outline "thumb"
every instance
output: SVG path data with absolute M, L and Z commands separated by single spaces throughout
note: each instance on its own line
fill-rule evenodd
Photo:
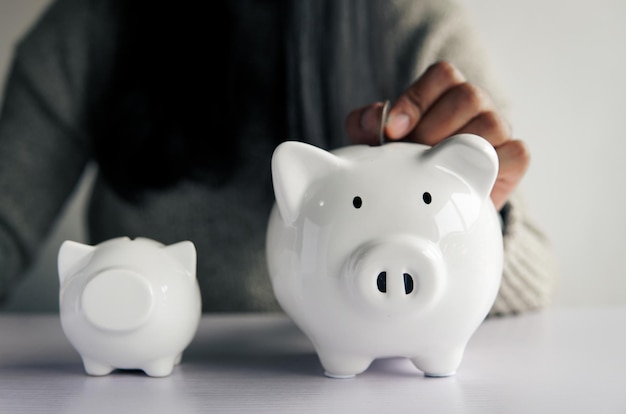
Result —
M 349 113 L 346 119 L 345 125 L 346 131 L 350 140 L 353 144 L 361 144 L 374 145 L 379 142 L 379 132 L 382 115 L 383 106 L 383 102 L 377 102 L 372 104 L 358 108 Z

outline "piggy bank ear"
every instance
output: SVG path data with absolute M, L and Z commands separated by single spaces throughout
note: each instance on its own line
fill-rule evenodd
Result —
M 485 197 L 489 196 L 495 182 L 497 176 L 499 165 L 497 154 L 493 146 L 485 139 L 477 135 L 469 134 L 459 134 L 446 139 L 429 150 L 427 157 L 431 159 L 436 166 L 455 173 L 479 193 Z
M 163 247 L 164 250 L 180 263 L 191 277 L 196 278 L 197 254 L 195 246 L 192 241 L 183 241 Z
M 96 247 L 69 240 L 65 240 L 62 244 L 59 250 L 57 261 L 58 272 L 61 285 L 68 275 L 72 273 L 72 270 L 76 265 L 86 259 L 96 248 Z
M 271 165 L 274 191 L 278 208 L 282 217 L 287 223 L 292 224 L 298 217 L 306 192 L 313 182 L 325 177 L 341 167 L 342 160 L 329 152 L 309 144 L 296 141 L 287 141 L 280 144 L 273 153 Z

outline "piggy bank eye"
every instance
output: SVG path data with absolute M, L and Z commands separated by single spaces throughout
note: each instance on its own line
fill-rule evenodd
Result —
M 430 193 L 428 192 L 424 192 L 422 197 L 425 204 L 430 204 L 432 201 L 432 197 Z
M 357 209 L 359 209 L 362 205 L 362 201 L 361 197 L 357 196 L 356 195 L 353 199 L 353 206 Z

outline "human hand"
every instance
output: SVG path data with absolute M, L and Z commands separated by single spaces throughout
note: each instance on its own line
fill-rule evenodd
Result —
M 529 154 L 527 148 L 521 140 L 512 139 L 510 127 L 487 94 L 477 86 L 468 82 L 460 71 L 447 62 L 438 62 L 429 67 L 424 74 L 411 84 L 390 109 L 388 121 L 385 127 L 385 135 L 390 140 L 400 140 L 411 141 L 432 146 L 452 135 L 462 133 L 473 133 L 486 139 L 495 147 L 499 160 L 499 171 L 491 196 L 494 205 L 499 210 L 503 207 L 511 193 L 523 178 L 529 163 Z M 346 118 L 346 129 L 352 143 L 374 145 L 379 142 L 379 131 L 383 104 L 378 102 L 354 110 Z

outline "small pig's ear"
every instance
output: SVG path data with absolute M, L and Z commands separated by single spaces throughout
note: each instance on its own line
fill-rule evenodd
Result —
M 191 277 L 196 278 L 197 254 L 195 246 L 191 241 L 184 241 L 163 247 L 164 250 L 179 262 L 180 262 Z
M 59 278 L 61 283 L 72 273 L 71 270 L 79 263 L 87 258 L 97 247 L 69 240 L 65 240 L 62 244 L 58 252 L 57 263 Z
M 307 191 L 312 183 L 326 176 L 341 167 L 342 160 L 329 152 L 310 144 L 296 141 L 287 141 L 280 144 L 274 151 L 271 164 L 273 185 L 277 205 L 283 219 L 290 224 L 296 221 L 300 211 L 301 205 Z
M 448 138 L 436 145 L 427 153 L 427 157 L 432 160 L 435 164 L 449 171 L 456 173 L 463 180 L 469 183 L 477 192 L 485 197 L 489 196 L 495 182 L 498 173 L 499 165 L 498 157 L 494 148 L 487 140 L 477 135 L 471 134 L 459 134 Z

